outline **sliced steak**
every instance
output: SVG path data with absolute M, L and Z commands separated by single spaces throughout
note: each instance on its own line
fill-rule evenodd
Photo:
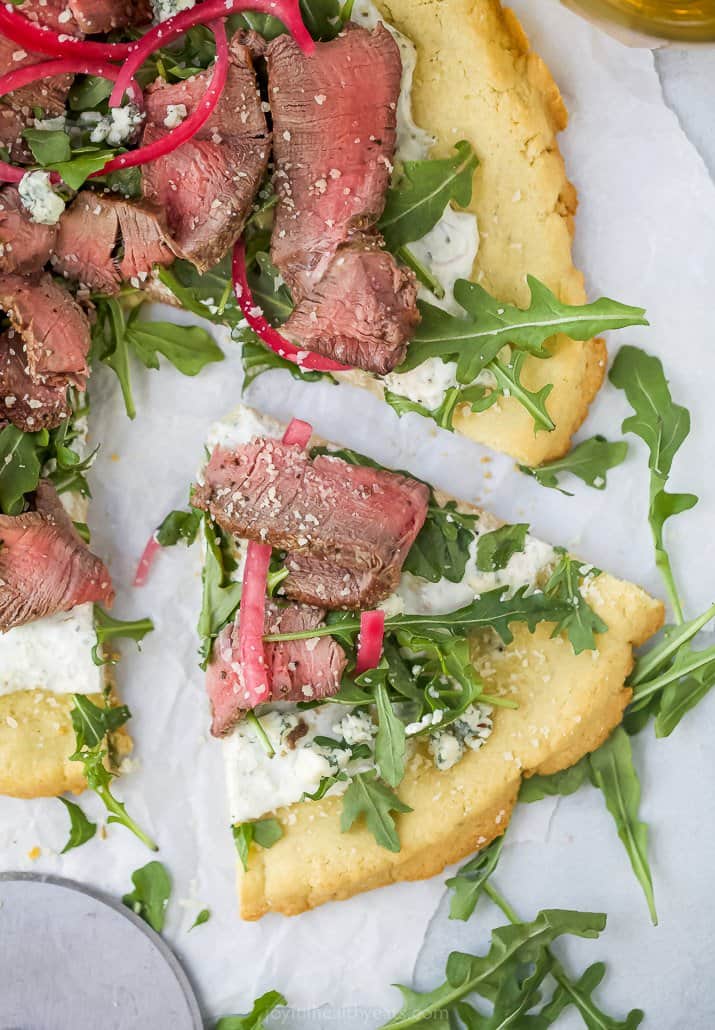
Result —
M 153 12 L 150 0 L 69 0 L 69 7 L 75 20 L 82 32 L 89 34 L 107 33 L 114 29 L 139 26 L 151 21 Z
M 265 655 L 271 701 L 305 701 L 332 696 L 338 691 L 347 660 L 342 648 L 331 636 L 305 640 L 281 642 L 265 645 Z M 225 627 L 216 639 L 207 672 L 206 685 L 212 707 L 212 735 L 221 736 L 230 730 L 249 707 L 243 694 L 241 683 L 241 668 L 237 659 L 239 620 L 238 614 L 235 622 Z M 295 632 L 313 629 L 322 624 L 325 612 L 318 608 L 295 604 L 282 608 L 269 602 L 266 607 L 266 633 Z
M 66 611 L 84 602 L 103 602 L 111 605 L 114 595 L 110 575 L 101 560 L 92 554 L 76 532 L 72 523 L 62 507 L 52 484 L 41 480 L 36 494 L 36 510 L 17 516 L 0 515 L 0 631 L 5 632 L 11 628 L 57 612 Z
M 0 189 L 0 272 L 18 272 L 24 274 L 40 271 L 48 261 L 53 250 L 57 234 L 57 226 L 41 224 L 33 221 L 21 201 L 17 187 L 8 185 Z
M 25 277 L 14 274 L 0 275 L 0 307 L 8 313 L 13 327 L 24 341 L 28 370 L 33 381 L 51 386 L 65 386 L 72 384 L 83 390 L 89 371 L 87 361 L 90 345 L 90 328 L 86 315 L 70 294 L 53 280 L 50 275 L 44 273 L 33 277 Z
M 352 243 L 339 250 L 322 279 L 310 294 L 301 301 L 281 329 L 283 335 L 301 348 L 330 357 L 342 363 L 380 374 L 387 374 L 404 360 L 408 342 L 420 320 L 416 305 L 417 287 L 413 273 L 398 264 L 392 254 L 369 245 Z
M 269 89 L 274 125 L 275 183 L 278 196 L 271 246 L 272 259 L 292 291 L 296 309 L 282 330 L 287 338 L 300 347 L 378 374 L 388 373 L 403 360 L 409 338 L 418 324 L 416 276 L 384 251 L 375 227 L 384 207 L 396 142 L 396 108 L 400 90 L 401 64 L 398 46 L 381 23 L 372 32 L 351 25 L 332 42 L 318 44 L 311 55 L 305 56 L 288 36 L 279 37 L 268 46 Z
M 328 608 L 369 607 L 388 596 L 396 588 L 404 561 L 426 517 L 429 492 L 426 486 L 398 473 L 351 464 L 326 454 L 312 459 L 299 447 L 285 445 L 274 439 L 259 438 L 233 450 L 216 447 L 207 466 L 204 484 L 196 488 L 191 502 L 207 511 L 223 528 L 237 536 L 268 543 L 289 553 L 290 558 L 306 556 L 328 562 L 331 566 L 321 583 L 321 593 L 315 583 L 315 567 L 311 565 L 306 587 L 293 569 L 289 578 L 292 595 Z M 355 587 L 346 598 L 343 585 L 337 590 L 335 566 L 354 576 Z
M 61 219 L 53 260 L 54 270 L 68 278 L 76 280 L 93 289 L 108 293 L 117 293 L 122 280 L 136 279 L 143 281 L 148 278 L 154 265 L 170 265 L 175 257 L 161 211 L 146 202 L 135 202 L 86 190 L 81 192 Z
M 24 123 L 28 125 L 33 117 L 35 108 L 39 108 L 47 115 L 56 116 L 64 113 L 66 98 L 73 81 L 73 75 L 60 75 L 34 83 L 3 97 L 1 101 L 23 115 Z M 63 0 L 25 0 L 14 9 L 29 20 L 70 36 L 82 36 L 81 31 L 68 4 Z M 48 60 L 47 56 L 27 51 L 6 37 L 0 35 L 0 74 L 5 74 L 23 67 L 36 64 Z
M 217 263 L 239 236 L 267 167 L 270 149 L 270 140 L 248 48 L 235 39 L 230 43 L 230 64 L 226 86 L 216 109 L 207 123 L 197 135 L 165 157 L 143 167 L 143 189 L 145 197 L 165 210 L 172 237 L 184 255 L 201 270 L 206 270 Z M 145 146 L 169 132 L 165 123 L 170 114 L 169 108 L 181 105 L 191 114 L 204 94 L 212 73 L 210 69 L 173 85 L 156 80 L 146 91 L 146 119 L 143 140 Z
M 0 335 L 0 425 L 4 421 L 11 423 L 24 432 L 33 432 L 45 428 L 54 428 L 70 415 L 70 407 L 67 400 L 67 388 L 62 386 L 48 386 L 32 381 L 26 367 L 24 349 L 21 338 L 13 331 Z
M 0 101 L 0 144 L 8 153 L 11 162 L 17 164 L 31 163 L 33 159 L 30 151 L 22 137 L 22 132 L 27 120 L 18 111 Z M 0 36 L 0 50 L 2 45 Z
M 269 93 L 273 120 L 277 202 L 271 258 L 288 284 L 296 301 L 310 293 L 326 273 L 336 251 L 356 233 L 374 227 L 382 212 L 392 168 L 396 137 L 396 106 L 400 91 L 401 61 L 398 46 L 381 23 L 371 32 L 352 25 L 331 42 L 317 44 L 313 53 L 305 56 L 289 36 L 280 36 L 268 46 Z

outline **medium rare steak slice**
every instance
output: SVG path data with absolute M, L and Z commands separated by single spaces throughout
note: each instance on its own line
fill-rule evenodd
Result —
M 69 9 L 82 32 L 89 34 L 105 33 L 115 29 L 143 25 L 151 21 L 153 13 L 150 0 L 69 0 Z
M 70 415 L 66 386 L 48 386 L 33 382 L 26 368 L 24 349 L 21 338 L 12 330 L 0 336 L 0 427 L 4 421 L 11 423 L 24 432 L 34 432 L 44 428 L 54 428 Z
M 30 277 L 8 274 L 0 276 L 0 307 L 8 313 L 13 327 L 24 342 L 29 374 L 32 380 L 50 386 L 65 386 L 71 384 L 84 389 L 89 371 L 87 360 L 91 341 L 89 323 L 84 313 L 73 297 L 47 274 Z
M 400 91 L 401 61 L 397 45 L 381 23 L 371 32 L 352 25 L 331 42 L 317 44 L 313 53 L 305 56 L 289 36 L 280 36 L 268 46 L 269 93 L 274 127 L 275 182 L 278 199 L 270 253 L 297 302 L 311 292 L 326 273 L 336 251 L 356 233 L 374 226 L 381 215 L 390 178 L 396 138 L 396 106 Z
M 288 641 L 265 645 L 265 658 L 272 701 L 305 701 L 332 696 L 338 691 L 347 660 L 343 649 L 331 636 L 310 640 Z M 241 681 L 241 669 L 237 659 L 239 620 L 238 614 L 236 620 L 224 628 L 216 639 L 207 672 L 206 685 L 212 708 L 212 735 L 221 736 L 230 730 L 250 706 L 244 696 Z M 266 633 L 294 632 L 312 629 L 322 624 L 325 610 L 295 604 L 281 609 L 269 601 L 266 606 Z
M 365 604 L 373 604 L 389 595 L 398 583 L 403 562 L 424 521 L 429 497 L 427 486 L 400 474 L 348 463 L 336 457 L 321 455 L 312 460 L 302 449 L 271 438 L 260 438 L 233 450 L 216 447 L 205 470 L 205 483 L 194 490 L 192 503 L 208 512 L 224 529 L 238 536 L 266 543 L 295 555 L 323 559 L 355 576 L 355 583 L 364 584 Z M 325 578 L 325 596 L 318 602 L 328 608 L 345 608 L 346 598 L 332 573 Z M 300 588 L 293 573 L 293 589 L 298 597 Z
M 384 207 L 396 142 L 396 108 L 400 90 L 401 62 L 398 46 L 381 23 L 372 32 L 351 25 L 332 42 L 318 43 L 313 54 L 305 56 L 289 37 L 281 36 L 268 46 L 269 87 L 274 123 L 275 184 L 278 198 L 271 244 L 271 257 L 291 290 L 297 307 L 281 331 L 296 346 L 378 374 L 388 373 L 403 360 L 408 340 L 418 324 L 416 277 L 384 250 L 375 228 Z
M 302 348 L 334 359 L 342 363 L 380 374 L 387 374 L 404 360 L 408 342 L 419 322 L 416 280 L 411 271 L 398 265 L 391 253 L 353 242 L 338 251 L 325 275 L 310 295 L 302 299 L 280 331 L 289 340 Z
M 17 187 L 8 185 L 0 189 L 0 272 L 18 272 L 25 274 L 40 271 L 48 261 L 53 250 L 57 234 L 57 226 L 41 224 L 33 221 L 21 201 Z
M 58 75 L 24 87 L 3 97 L 2 102 L 23 115 L 24 124 L 31 124 L 36 107 L 47 115 L 54 116 L 64 114 L 66 98 L 73 81 L 73 75 Z M 41 24 L 66 35 L 81 37 L 82 33 L 66 0 L 24 0 L 15 10 L 29 20 Z M 0 74 L 5 74 L 20 68 L 48 60 L 48 56 L 27 51 L 7 37 L 0 35 Z
M 41 480 L 36 495 L 36 510 L 16 516 L 0 515 L 0 631 L 5 632 L 11 628 L 57 612 L 67 611 L 79 604 L 90 602 L 113 603 L 114 594 L 110 575 L 101 560 L 92 554 L 76 532 L 70 519 L 63 509 L 52 484 Z
M 202 271 L 218 263 L 240 234 L 267 166 L 270 149 L 270 140 L 248 48 L 235 39 L 230 43 L 230 64 L 226 87 L 212 116 L 197 135 L 165 157 L 147 164 L 143 169 L 143 189 L 145 197 L 165 210 L 172 237 L 182 253 Z M 191 114 L 205 93 L 211 74 L 209 70 L 172 85 L 157 80 L 146 91 L 146 117 L 143 144 L 147 145 L 167 133 L 177 111 Z
M 146 202 L 134 202 L 85 190 L 78 195 L 72 205 L 62 216 L 53 261 L 54 269 L 65 277 L 76 280 L 94 289 L 109 293 L 117 292 L 122 280 L 138 279 L 141 283 L 148 278 L 154 265 L 170 265 L 175 257 L 162 212 Z

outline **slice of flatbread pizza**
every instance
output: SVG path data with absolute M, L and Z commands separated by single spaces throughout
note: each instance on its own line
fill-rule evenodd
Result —
M 224 748 L 231 822 L 240 857 L 239 886 L 242 916 L 252 920 L 271 910 L 291 914 L 394 881 L 427 877 L 505 832 L 523 776 L 562 770 L 598 746 L 620 721 L 631 692 L 625 683 L 633 663 L 633 650 L 661 627 L 664 606 L 633 585 L 616 579 L 531 536 L 526 525 L 504 525 L 484 511 L 450 498 L 409 475 L 386 470 L 365 457 L 319 441 L 306 423 L 294 421 L 287 428 L 243 406 L 210 432 L 209 458 L 192 493 L 193 512 L 182 517 L 204 531 L 205 555 L 203 603 L 199 626 L 214 733 Z
M 49 430 L 23 431 L 11 424 L 0 430 L 0 447 L 5 459 L 0 495 L 0 766 L 0 793 L 25 798 L 83 791 L 86 780 L 81 762 L 69 759 L 78 747 L 71 714 L 77 694 L 100 707 L 117 704 L 97 644 L 95 604 L 111 605 L 115 593 L 106 565 L 90 551 L 88 543 L 86 483 L 84 479 L 86 419 L 75 417 L 68 408 L 65 421 Z M 108 743 L 113 760 L 118 760 L 132 748 L 128 734 L 119 726 Z

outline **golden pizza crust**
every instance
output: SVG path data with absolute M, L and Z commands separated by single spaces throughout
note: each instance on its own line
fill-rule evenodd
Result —
M 284 837 L 269 850 L 252 847 L 248 873 L 239 866 L 238 877 L 241 916 L 252 921 L 273 910 L 291 916 L 331 900 L 338 900 L 396 881 L 426 878 L 487 844 L 506 830 L 523 777 L 563 770 L 600 745 L 619 722 L 632 693 L 624 684 L 633 664 L 633 648 L 641 645 L 663 625 L 664 606 L 633 585 L 603 573 L 583 587 L 589 603 L 610 629 L 598 638 L 598 650 L 575 655 L 567 638 L 550 636 L 553 627 L 541 623 L 532 635 L 523 624 L 512 625 L 513 643 L 498 648 L 491 633 L 482 634 L 474 643 L 474 661 L 489 694 L 503 694 L 518 701 L 518 710 L 495 709 L 493 732 L 479 752 L 469 752 L 449 771 L 439 771 L 424 752 L 414 755 L 398 793 L 414 812 L 395 817 L 402 847 L 396 855 L 378 846 L 362 824 L 343 834 L 340 828 L 341 797 L 290 805 L 275 812 L 284 829 Z
M 80 793 L 86 786 L 81 764 L 68 759 L 75 749 L 75 736 L 69 713 L 73 705 L 71 694 L 56 694 L 43 689 L 19 691 L 0 697 L 0 794 L 23 798 L 54 796 L 67 792 Z M 112 735 L 111 750 L 117 761 L 131 751 L 131 739 L 123 728 Z M 102 695 L 88 695 L 95 704 L 103 705 Z
M 578 304 L 587 301 L 582 274 L 573 267 L 571 252 L 577 194 L 567 177 L 556 136 L 567 124 L 567 113 L 560 93 L 543 61 L 529 49 L 528 40 L 514 14 L 492 0 L 376 0 L 385 18 L 416 44 L 418 59 L 413 84 L 413 109 L 416 122 L 436 137 L 435 155 L 448 155 L 458 139 L 470 140 L 480 160 L 470 209 L 477 215 L 481 240 L 472 278 L 499 299 L 525 306 L 528 302 L 527 272 L 545 282 L 565 303 Z M 603 341 L 576 342 L 559 335 L 552 343 L 552 359 L 527 358 L 522 381 L 534 391 L 551 382 L 555 386 L 546 404 L 557 429 L 535 434 L 532 418 L 514 398 L 504 398 L 487 411 L 474 415 L 465 405 L 454 418 L 455 429 L 475 440 L 533 466 L 562 455 L 569 449 L 571 438 L 583 421 L 606 372 L 606 350 Z M 354 382 L 365 386 L 364 377 L 356 376 Z

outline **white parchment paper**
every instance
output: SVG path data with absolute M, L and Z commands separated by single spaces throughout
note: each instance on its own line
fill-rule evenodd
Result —
M 116 786 L 133 814 L 155 834 L 175 883 L 166 935 L 186 965 L 209 1015 L 247 1010 L 256 993 L 278 987 L 297 1010 L 286 1022 L 295 1026 L 375 1027 L 400 1005 L 392 981 L 436 984 L 449 950 L 483 945 L 495 915 L 487 906 L 466 925 L 447 922 L 443 879 L 388 888 L 290 920 L 271 915 L 255 925 L 239 922 L 233 886 L 235 856 L 227 823 L 220 749 L 210 738 L 194 630 L 200 595 L 198 555 L 179 547 L 160 555 L 147 587 L 134 591 L 129 584 L 146 539 L 167 511 L 184 503 L 209 424 L 240 400 L 241 374 L 236 348 L 226 341 L 227 360 L 191 381 L 166 368 L 159 374 L 136 369 L 137 419 L 128 423 L 111 373 L 101 370 L 92 381 L 93 437 L 104 445 L 92 479 L 94 498 L 90 516 L 95 549 L 109 558 L 118 593 L 119 616 L 151 614 L 157 624 L 139 656 L 128 646 L 118 672 L 122 693 L 134 711 L 135 769 Z M 610 341 L 638 343 L 663 357 L 675 397 L 691 409 L 694 430 L 673 473 L 672 487 L 700 493 L 699 508 L 679 518 L 671 535 L 674 562 L 690 616 L 713 600 L 715 477 L 712 473 L 712 385 L 715 380 L 714 288 L 715 264 L 715 184 L 663 99 L 651 52 L 624 47 L 550 0 L 514 3 L 536 46 L 553 69 L 571 111 L 571 123 L 561 142 L 581 198 L 576 249 L 592 296 L 606 294 L 647 307 L 653 328 L 625 331 Z M 601 942 L 579 942 L 572 950 L 575 970 L 604 957 L 611 969 L 601 997 L 616 1010 L 640 1004 L 649 1012 L 648 1027 L 706 1029 L 715 1023 L 715 989 L 708 965 L 713 946 L 712 848 L 715 843 L 712 746 L 715 698 L 710 698 L 665 742 L 645 733 L 634 743 L 644 787 L 643 816 L 650 823 L 655 890 L 662 924 L 654 930 L 603 801 L 592 791 L 518 811 L 497 882 L 525 917 L 548 905 L 608 911 L 609 927 Z M 416 417 L 398 418 L 370 395 L 351 388 L 301 385 L 281 373 L 260 379 L 248 399 L 278 417 L 307 417 L 320 434 L 411 470 L 466 499 L 479 500 L 508 520 L 529 520 L 538 536 L 568 545 L 589 561 L 661 593 L 646 523 L 647 477 L 644 450 L 635 440 L 626 464 L 611 473 L 605 494 L 571 482 L 571 500 L 518 475 L 509 459 L 492 456 Z M 66 841 L 67 815 L 56 800 L 25 802 L 0 798 L 0 868 L 61 873 L 119 894 L 130 888 L 130 872 L 153 857 L 121 827 L 60 859 L 57 853 Z M 617 390 L 603 390 L 581 435 L 617 435 L 627 407 Z M 210 923 L 186 933 L 203 906 L 212 910 Z M 82 804 L 94 818 L 103 819 L 97 800 L 86 796 Z M 36 845 L 42 852 L 34 862 L 27 855 Z M 580 1025 L 568 1015 L 562 1025 Z

